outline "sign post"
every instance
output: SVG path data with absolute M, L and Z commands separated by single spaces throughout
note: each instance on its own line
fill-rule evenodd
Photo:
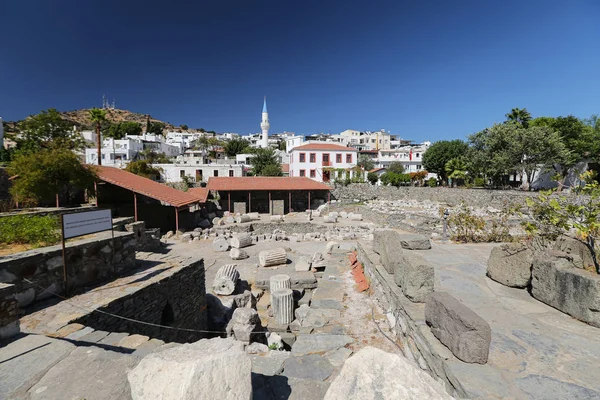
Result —
M 65 214 L 61 215 L 61 234 L 63 265 L 63 276 L 65 289 L 65 293 L 68 297 L 69 292 L 68 283 L 68 273 L 66 257 L 66 247 L 65 243 L 66 239 L 104 231 L 108 230 L 112 230 L 112 214 L 110 209 L 106 209 L 69 214 Z M 114 257 L 114 231 L 113 233 L 113 259 Z

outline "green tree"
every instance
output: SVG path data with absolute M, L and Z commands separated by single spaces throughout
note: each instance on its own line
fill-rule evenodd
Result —
M 224 144 L 224 151 L 228 157 L 234 157 L 238 154 L 241 154 L 249 147 L 250 143 L 247 139 L 232 139 Z
M 278 149 L 281 151 L 286 151 L 287 147 L 286 141 L 285 140 L 281 140 L 278 145 Z
M 106 121 L 106 111 L 101 109 L 95 108 L 89 109 L 89 115 L 90 119 L 95 126 L 96 135 L 97 139 L 97 155 L 98 165 L 101 165 L 101 149 L 102 145 L 101 128 L 101 124 Z
M 374 172 L 369 172 L 367 175 L 367 180 L 373 185 L 375 185 L 379 180 L 379 176 Z
M 357 164 L 358 166 L 363 168 L 366 171 L 371 171 L 374 167 L 375 165 L 372 159 L 368 156 L 363 154 L 359 156 Z
M 180 125 L 180 129 L 183 130 L 187 131 L 188 130 L 188 126 L 184 124 L 182 125 Z
M 447 182 L 447 175 L 445 169 L 446 163 L 451 159 L 463 156 L 467 153 L 468 148 L 468 144 L 458 139 L 457 140 L 447 141 L 439 141 L 433 144 L 427 149 L 423 155 L 423 167 L 429 172 L 437 174 L 440 179 L 445 183 Z
M 143 177 L 151 179 L 156 180 L 160 177 L 161 169 L 159 168 L 152 167 L 148 161 L 144 160 L 136 160 L 128 163 L 125 169 L 127 171 Z
M 158 164 L 172 163 L 172 160 L 167 157 L 165 153 L 161 153 L 157 152 L 153 149 L 147 148 L 139 152 L 139 158 L 145 161 L 150 164 L 160 163 Z
M 267 148 L 260 148 L 255 151 L 253 156 L 250 158 L 250 162 L 253 168 L 253 174 L 256 176 L 263 176 L 263 170 L 269 166 L 277 166 L 281 171 L 281 168 L 279 160 L 273 149 Z M 270 167 L 265 171 L 270 173 L 274 171 L 273 167 Z
M 264 167 L 261 171 L 260 176 L 283 176 L 283 174 L 282 169 L 280 164 L 269 164 L 264 166 Z
M 127 135 L 141 135 L 142 131 L 141 124 L 133 121 L 126 121 L 113 124 L 109 127 L 107 136 L 116 139 L 116 140 L 121 139 Z
M 463 184 L 467 177 L 467 166 L 463 159 L 459 157 L 460 158 L 454 158 L 448 161 L 445 166 L 445 171 L 448 177 L 448 178 L 452 179 L 452 187 L 456 181 L 457 186 Z
M 147 129 L 147 133 L 152 134 L 158 135 L 162 135 L 164 134 L 165 124 L 161 122 L 152 121 L 148 123 Z
M 519 108 L 513 108 L 510 113 L 506 114 L 507 122 L 516 124 L 524 128 L 528 128 L 529 122 L 532 118 L 530 113 L 528 112 L 526 108 L 521 109 Z
M 517 157 L 514 148 L 519 139 L 518 130 L 521 129 L 517 124 L 495 124 L 492 128 L 487 128 L 482 131 L 469 136 L 470 149 L 468 153 L 469 167 L 469 171 L 476 174 L 480 174 L 491 181 L 493 187 L 497 187 L 507 183 L 508 176 L 516 171 L 516 168 L 521 160 Z
M 97 178 L 94 168 L 83 166 L 77 155 L 68 149 L 53 148 L 49 149 L 43 149 L 33 152 L 21 152 L 16 155 L 9 167 L 9 174 L 17 176 L 9 190 L 14 200 L 21 202 L 42 203 L 49 204 L 55 199 L 57 206 L 60 205 L 60 198 L 66 199 L 69 204 L 77 190 L 92 189 Z
M 18 132 L 7 133 L 7 137 L 15 141 L 18 149 L 28 151 L 35 151 L 44 148 L 63 148 L 75 150 L 80 150 L 84 148 L 85 141 L 82 137 L 72 131 L 72 124 L 62 118 L 59 112 L 52 108 L 47 110 L 42 111 L 38 114 L 29 116 L 18 124 Z
M 405 169 L 401 162 L 395 161 L 393 162 L 391 162 L 387 169 L 388 172 L 390 172 L 398 174 L 403 174 L 405 171 Z

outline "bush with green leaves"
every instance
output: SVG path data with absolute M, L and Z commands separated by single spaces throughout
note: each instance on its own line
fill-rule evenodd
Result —
M 451 212 L 447 220 L 451 240 L 458 242 L 507 242 L 513 240 L 509 232 L 508 220 L 515 213 L 513 208 L 510 204 L 505 204 L 500 212 L 496 213 L 488 213 L 485 217 L 474 213 L 472 209 L 462 202 L 459 207 Z M 440 218 L 443 218 L 445 208 L 440 208 L 439 212 Z
M 373 172 L 369 172 L 367 175 L 367 180 L 373 185 L 374 185 L 378 182 L 379 178 L 377 174 Z
M 437 187 L 437 179 L 433 177 L 432 177 L 427 180 L 427 185 L 430 187 Z
M 543 239 L 554 240 L 560 236 L 566 236 L 579 241 L 585 245 L 590 252 L 596 272 L 600 273 L 600 267 L 597 255 L 598 249 L 596 243 L 600 236 L 600 186 L 593 171 L 587 171 L 579 177 L 586 184 L 573 188 L 571 195 L 559 195 L 556 189 L 541 192 L 536 198 L 527 198 L 524 216 L 529 217 L 521 224 L 530 236 L 538 236 Z
M 58 243 L 60 236 L 59 230 L 60 228 L 59 219 L 54 216 L 39 216 L 16 215 L 0 218 L 0 243 L 5 244 L 22 244 L 31 245 L 35 247 L 43 245 L 52 245 Z

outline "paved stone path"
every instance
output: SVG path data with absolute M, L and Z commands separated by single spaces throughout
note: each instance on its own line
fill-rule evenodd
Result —
M 445 244 L 433 243 L 433 250 L 420 252 L 435 268 L 436 279 L 435 290 L 449 292 L 488 322 L 492 330 L 492 340 L 488 364 L 484 367 L 455 361 L 449 362 L 450 367 L 469 392 L 473 398 L 556 399 L 600 399 L 600 329 L 588 325 L 534 299 L 526 290 L 506 287 L 486 277 L 487 260 L 492 248 L 498 244 Z

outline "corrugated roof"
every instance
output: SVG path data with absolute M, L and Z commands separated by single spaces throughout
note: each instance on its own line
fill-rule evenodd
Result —
M 206 202 L 208 197 L 209 191 L 209 189 L 205 187 L 194 187 L 196 188 L 192 188 L 188 189 L 187 193 L 188 193 L 196 197 L 197 197 L 198 201 L 204 203 Z
M 299 146 L 293 148 L 292 151 L 299 150 L 315 150 L 336 151 L 347 151 L 358 152 L 358 150 L 354 148 L 349 147 L 336 144 L 328 143 L 311 143 Z
M 210 177 L 207 186 L 208 190 L 225 191 L 256 191 L 279 190 L 330 190 L 330 187 L 325 184 L 318 182 L 307 177 Z
M 102 181 L 124 188 L 171 205 L 177 207 L 199 202 L 197 196 L 173 188 L 168 186 L 117 168 L 105 166 L 94 166 L 98 176 Z

